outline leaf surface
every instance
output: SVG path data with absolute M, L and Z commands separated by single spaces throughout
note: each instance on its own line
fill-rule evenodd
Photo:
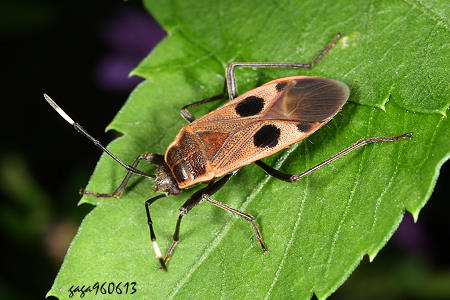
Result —
M 241 93 L 275 78 L 300 74 L 328 77 L 346 82 L 351 88 L 350 100 L 333 120 L 308 139 L 266 159 L 266 163 L 288 173 L 298 173 L 322 161 L 363 137 L 398 135 L 413 131 L 413 139 L 365 146 L 294 184 L 282 182 L 268 176 L 255 165 L 246 166 L 213 198 L 256 217 L 269 252 L 263 255 L 249 223 L 206 203 L 201 203 L 183 219 L 179 246 L 169 264 L 169 274 L 160 271 L 151 246 L 143 201 L 156 195 L 152 190 L 152 181 L 134 176 L 121 199 L 100 199 L 85 197 L 80 200 L 97 206 L 84 220 L 49 294 L 66 299 L 71 285 L 91 285 L 97 282 L 137 282 L 137 292 L 129 297 L 145 298 L 248 298 L 252 299 L 283 298 L 308 299 L 314 294 L 323 300 L 339 287 L 367 253 L 372 260 L 392 235 L 407 209 L 416 218 L 430 196 L 442 165 L 450 155 L 450 123 L 446 115 L 449 106 L 448 73 L 448 2 L 442 1 L 349 1 L 175 1 L 145 1 L 146 6 L 169 34 L 132 73 L 147 79 L 136 88 L 109 127 L 124 134 L 107 147 L 129 164 L 140 154 L 146 152 L 163 153 L 185 122 L 178 114 L 182 106 L 220 93 L 224 83 L 224 69 L 230 61 L 283 61 L 308 62 L 316 56 L 338 31 L 345 34 L 333 50 L 311 70 L 236 70 L 237 84 Z M 180 196 L 164 198 L 151 206 L 151 213 L 160 247 L 165 251 L 170 246 L 179 208 L 197 187 L 184 191 Z M 87 187 L 90 191 L 109 192 L 118 187 L 126 172 L 103 154 Z M 198 117 L 221 103 L 212 103 L 190 110 Z M 155 167 L 140 163 L 141 170 L 155 173 Z

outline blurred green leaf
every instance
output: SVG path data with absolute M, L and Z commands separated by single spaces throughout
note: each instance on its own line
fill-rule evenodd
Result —
M 0 35 L 4 38 L 9 38 L 15 34 L 34 33 L 46 27 L 57 19 L 58 15 L 53 6 L 45 3 L 34 3 L 31 1 L 26 1 L 27 3 L 12 1 L 4 2 L 0 2 Z
M 406 208 L 416 218 L 430 196 L 441 166 L 450 155 L 450 122 L 445 116 L 449 106 L 448 91 L 448 5 L 441 1 L 423 3 L 416 1 L 248 1 L 144 1 L 150 11 L 169 34 L 132 73 L 147 79 L 136 88 L 109 127 L 125 135 L 109 144 L 109 149 L 125 161 L 132 162 L 141 152 L 163 153 L 185 122 L 178 114 L 182 106 L 220 93 L 223 87 L 226 63 L 233 61 L 310 61 L 338 31 L 345 34 L 336 47 L 312 70 L 239 70 L 237 74 L 239 90 L 243 92 L 271 79 L 300 73 L 328 77 L 344 81 L 351 87 L 350 101 L 336 117 L 309 139 L 265 160 L 269 164 L 286 172 L 297 173 L 325 159 L 363 137 L 395 135 L 413 131 L 414 139 L 368 146 L 351 154 L 295 184 L 288 184 L 269 177 L 255 165 L 246 166 L 213 198 L 256 217 L 269 251 L 263 255 L 249 223 L 205 203 L 201 204 L 182 220 L 180 243 L 170 264 L 168 274 L 159 270 L 150 242 L 143 201 L 153 196 L 152 181 L 133 177 L 122 199 L 98 199 L 83 196 L 82 201 L 98 205 L 85 219 L 49 294 L 67 299 L 70 285 L 91 285 L 98 281 L 116 282 L 137 281 L 137 298 L 285 298 L 308 299 L 314 292 L 321 300 L 335 291 L 356 267 L 366 253 L 372 260 L 398 227 Z M 170 246 L 179 208 L 193 191 L 187 190 L 177 197 L 165 198 L 151 206 L 151 212 L 160 246 L 165 250 Z M 87 187 L 90 191 L 111 192 L 120 184 L 126 172 L 108 157 L 103 155 Z M 220 103 L 192 110 L 199 117 Z M 143 170 L 154 171 L 155 167 L 142 165 Z
M 18 154 L 5 153 L 0 160 L 0 187 L 4 193 L 11 201 L 3 201 L 0 205 L 0 221 L 2 232 L 6 233 L 11 240 L 19 241 L 25 243 L 31 242 L 42 235 L 49 225 L 51 212 L 48 195 L 34 179 L 24 158 Z
M 417 257 L 403 254 L 401 258 L 398 257 L 380 256 L 374 264 L 368 264 L 368 261 L 362 261 L 361 264 L 351 277 L 333 296 L 334 299 L 356 300 L 361 299 L 371 300 L 386 299 L 448 299 L 450 296 L 450 271 L 446 270 L 438 270 L 431 268 Z M 386 266 L 389 266 L 389 272 L 386 272 Z

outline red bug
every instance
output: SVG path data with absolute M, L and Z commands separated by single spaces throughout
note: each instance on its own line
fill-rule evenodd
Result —
M 254 162 L 270 175 L 282 180 L 292 183 L 361 146 L 374 142 L 393 141 L 412 136 L 411 132 L 393 137 L 379 137 L 361 140 L 319 164 L 297 175 L 286 174 L 272 168 L 259 160 L 306 138 L 330 120 L 346 102 L 350 93 L 348 86 L 342 82 L 326 78 L 307 76 L 295 76 L 276 79 L 243 94 L 238 97 L 234 72 L 235 67 L 265 68 L 269 67 L 292 68 L 311 68 L 332 48 L 342 34 L 338 33 L 322 52 L 310 63 L 231 63 L 226 70 L 226 87 L 231 101 L 197 120 L 189 113 L 188 108 L 223 98 L 225 92 L 218 96 L 202 100 L 182 108 L 181 114 L 190 124 L 181 129 L 174 141 L 170 144 L 164 156 L 158 154 L 146 153 L 139 156 L 131 166 L 122 162 L 67 115 L 48 95 L 44 94 L 45 98 L 54 109 L 77 130 L 129 171 L 115 193 L 101 194 L 82 190 L 81 193 L 99 197 L 120 197 L 132 173 L 155 179 L 153 189 L 161 194 L 146 201 L 145 206 L 151 238 L 155 253 L 163 269 L 167 271 L 166 263 L 170 258 L 179 240 L 180 225 L 183 217 L 194 207 L 203 200 L 237 215 L 251 222 L 257 238 L 263 250 L 266 251 L 260 231 L 253 217 L 210 198 L 216 192 L 243 166 Z M 191 187 L 200 183 L 207 183 L 207 186 L 197 191 L 182 205 L 176 225 L 172 244 L 164 259 L 158 246 L 153 228 L 149 210 L 150 205 L 158 199 L 170 195 L 178 195 L 182 189 Z M 136 167 L 142 159 L 159 166 L 157 176 L 139 171 Z

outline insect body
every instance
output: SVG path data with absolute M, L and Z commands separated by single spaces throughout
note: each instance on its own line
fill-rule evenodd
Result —
M 259 160 L 305 138 L 317 130 L 332 118 L 346 102 L 350 94 L 348 86 L 339 81 L 320 77 L 302 76 L 285 77 L 271 81 L 238 97 L 234 73 L 234 67 L 265 67 L 310 68 L 316 63 L 330 50 L 341 35 L 339 33 L 328 46 L 310 63 L 305 64 L 293 63 L 231 63 L 226 70 L 226 87 L 231 101 L 197 120 L 186 109 L 211 101 L 222 99 L 224 94 L 197 102 L 183 107 L 181 114 L 190 124 L 181 129 L 174 141 L 170 144 L 164 156 L 158 154 L 148 153 L 140 155 L 131 166 L 122 162 L 67 115 L 48 95 L 44 94 L 45 98 L 56 111 L 77 130 L 129 171 L 119 187 L 113 193 L 101 194 L 82 190 L 83 194 L 99 197 L 120 197 L 132 173 L 155 179 L 153 189 L 161 194 L 146 201 L 145 206 L 153 248 L 162 268 L 167 271 L 166 264 L 172 255 L 179 240 L 180 227 L 183 216 L 203 200 L 239 216 L 251 223 L 262 249 L 266 251 L 260 231 L 252 216 L 234 209 L 211 198 L 241 167 L 253 162 L 269 174 L 279 179 L 289 182 L 294 182 L 359 147 L 374 142 L 393 141 L 412 136 L 408 133 L 393 137 L 380 137 L 361 140 L 321 163 L 297 175 L 286 174 L 272 168 Z M 207 186 L 197 191 L 182 205 L 176 225 L 172 244 L 164 259 L 157 243 L 149 208 L 154 201 L 169 195 L 177 195 L 184 189 L 200 183 L 207 183 Z M 142 159 L 159 166 L 157 175 L 148 174 L 136 169 Z
M 295 76 L 275 80 L 242 95 L 227 104 L 196 120 L 182 129 L 165 154 L 165 160 L 174 176 L 179 188 L 186 188 L 201 182 L 206 182 L 229 173 L 243 166 L 275 153 L 301 140 L 317 130 L 335 115 L 346 101 L 349 95 L 349 89 L 344 83 L 334 80 L 317 77 Z

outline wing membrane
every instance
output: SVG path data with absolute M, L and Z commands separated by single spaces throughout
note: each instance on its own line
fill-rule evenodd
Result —
M 286 87 L 284 91 L 262 117 L 263 119 L 286 120 L 309 122 L 322 122 L 332 117 L 338 112 L 348 99 L 349 94 L 349 90 L 347 86 L 341 82 L 331 79 L 316 77 L 306 77 L 301 79 L 291 80 Z

